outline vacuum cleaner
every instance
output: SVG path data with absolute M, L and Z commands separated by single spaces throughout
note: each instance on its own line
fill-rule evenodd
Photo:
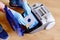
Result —
M 12 28 L 13 29 L 19 34 L 22 35 L 24 35 L 24 33 L 33 33 L 46 29 L 44 30 L 48 30 L 52 28 L 55 24 L 55 20 L 51 13 L 48 9 L 49 8 L 45 8 L 47 7 L 41 3 L 35 3 L 35 4 L 31 6 L 29 5 L 28 5 L 30 8 L 32 13 L 27 14 L 26 12 L 23 12 L 23 14 L 19 14 L 19 13 L 13 10 L 7 10 L 7 6 L 6 8 L 5 6 L 6 14 L 8 21 Z M 11 8 L 13 6 L 14 7 L 18 7 L 21 8 L 18 4 L 17 2 L 19 1 L 14 0 L 10 0 L 10 4 Z M 14 6 L 12 4 L 12 3 L 15 4 Z M 16 6 L 17 3 L 18 6 Z M 27 10 L 28 10 L 28 9 L 27 8 Z M 15 14 L 14 15 L 14 13 L 15 13 Z M 22 26 L 21 27 L 21 25 L 22 25 Z

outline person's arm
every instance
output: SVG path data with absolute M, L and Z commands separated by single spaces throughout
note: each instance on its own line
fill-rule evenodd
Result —
M 2 9 L 3 10 L 5 6 L 5 4 L 1 2 L 0 3 L 0 9 Z
M 0 3 L 0 11 L 3 11 L 4 13 L 5 4 L 1 2 Z

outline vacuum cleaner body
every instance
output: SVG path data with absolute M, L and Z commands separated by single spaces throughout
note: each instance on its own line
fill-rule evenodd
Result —
M 29 28 L 27 28 L 31 34 L 32 33 L 45 29 L 48 30 L 52 28 L 55 24 L 55 20 L 51 13 L 46 7 L 45 5 L 38 3 L 34 4 L 32 7 L 31 5 L 32 12 L 33 13 L 31 13 L 24 18 L 25 22 L 27 23 L 26 26 L 27 27 Z
M 22 24 L 23 26 L 23 21 L 25 21 L 25 25 L 24 25 L 26 29 L 25 32 L 26 33 L 34 33 L 39 31 L 42 30 L 46 29 L 47 30 L 51 29 L 55 24 L 55 20 L 51 13 L 46 7 L 46 6 L 40 3 L 37 3 L 33 5 L 32 6 L 28 5 L 31 9 L 31 12 L 33 13 L 28 14 L 25 12 L 21 15 L 20 16 L 22 17 L 17 16 L 19 18 L 15 18 L 17 19 L 19 24 L 21 25 Z M 11 1 L 13 0 L 10 0 L 10 6 L 14 7 L 20 7 L 19 2 L 15 0 Z M 21 19 L 24 19 L 22 22 Z M 13 11 L 10 12 L 15 13 Z M 15 17 L 16 17 L 16 15 L 14 13 Z M 18 19 L 21 18 L 20 20 Z M 14 1 L 14 2 L 13 3 L 13 1 Z M 13 6 L 13 5 L 14 5 L 15 6 Z M 16 6 L 16 5 L 17 5 L 18 6 Z M 27 10 L 28 10 L 28 9 L 27 8 Z M 16 14 L 17 14 L 17 13 L 16 12 Z M 19 13 L 18 14 L 19 16 Z M 22 23 L 19 23 L 20 22 Z M 21 29 L 22 29 L 22 28 L 21 27 Z

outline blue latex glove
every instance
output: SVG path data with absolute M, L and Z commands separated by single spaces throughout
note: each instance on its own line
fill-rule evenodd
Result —
M 14 31 L 16 31 L 18 33 L 19 36 L 23 36 L 24 35 L 24 30 L 21 28 L 21 26 L 19 25 L 18 20 L 15 18 L 17 16 L 15 15 L 15 17 L 14 16 L 10 9 L 9 10 L 7 6 L 5 6 L 4 10 L 5 10 L 7 19 L 13 29 L 14 29 Z M 18 14 L 16 13 L 16 14 Z
M 11 0 L 10 3 L 10 4 L 14 4 L 12 6 L 16 4 L 18 6 L 23 8 L 25 13 L 26 14 L 30 14 L 31 13 L 31 9 L 28 4 L 27 1 L 19 0 Z
M 26 26 L 26 24 L 24 20 L 24 19 L 21 14 L 13 10 L 11 10 L 12 13 L 17 20 L 18 20 L 19 24 L 21 24 L 25 26 Z

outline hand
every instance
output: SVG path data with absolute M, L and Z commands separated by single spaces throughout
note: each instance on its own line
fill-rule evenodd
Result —
M 0 3 L 0 9 L 3 10 L 5 6 L 5 4 L 1 2 Z

